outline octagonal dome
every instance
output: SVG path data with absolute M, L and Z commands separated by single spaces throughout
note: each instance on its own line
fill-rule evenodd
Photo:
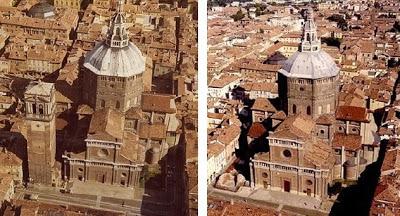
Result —
M 96 46 L 93 50 L 88 53 L 85 59 L 84 67 L 85 67 L 93 72 L 98 75 L 105 76 L 129 77 L 143 73 L 145 69 L 145 58 L 143 57 L 141 52 L 133 43 L 129 42 L 128 46 L 121 48 L 117 48 L 108 46 L 104 41 Z
M 35 18 L 40 18 L 42 19 L 51 18 L 55 16 L 55 10 L 54 6 L 44 1 L 42 1 L 32 6 L 27 13 L 28 15 L 29 16 Z
M 318 52 L 302 52 L 298 51 L 294 54 L 287 60 L 285 62 L 280 72 L 287 77 L 293 78 L 316 79 L 327 78 L 337 76 L 339 72 L 339 69 L 331 56 L 323 50 L 319 50 Z

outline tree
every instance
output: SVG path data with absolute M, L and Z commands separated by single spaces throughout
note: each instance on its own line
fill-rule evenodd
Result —
M 245 15 L 240 8 L 239 9 L 236 14 L 235 14 L 230 17 L 233 18 L 235 22 L 241 20 L 245 17 Z

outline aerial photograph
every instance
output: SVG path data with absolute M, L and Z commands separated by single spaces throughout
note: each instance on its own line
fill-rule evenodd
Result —
M 197 90 L 198 50 L 197 46 L 198 0 L 0 0 L 0 215 L 11 216 L 48 216 L 52 215 L 119 216 L 143 215 L 148 216 L 175 216 L 197 215 L 197 143 L 198 95 Z
M 400 69 L 400 2 L 396 0 L 297 0 L 236 1 L 228 0 L 208 0 L 207 11 L 208 40 L 207 140 L 207 209 L 210 216 L 230 215 L 235 216 L 303 215 L 310 216 L 330 215 L 335 216 L 400 216 L 400 144 L 400 88 L 398 73 Z

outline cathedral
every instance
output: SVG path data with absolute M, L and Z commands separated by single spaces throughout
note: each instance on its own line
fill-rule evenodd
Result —
M 328 194 L 328 188 L 333 179 L 333 170 L 335 163 L 335 154 L 325 134 L 322 134 L 321 125 L 322 119 L 333 119 L 337 103 L 336 99 L 338 92 L 338 77 L 339 69 L 332 58 L 325 51 L 321 50 L 321 42 L 317 35 L 317 29 L 314 21 L 312 8 L 307 10 L 307 18 L 304 24 L 302 39 L 298 51 L 285 61 L 279 75 L 279 92 L 283 101 L 283 108 L 288 115 L 267 137 L 269 148 L 268 152 L 257 153 L 250 161 L 250 180 L 252 187 L 264 188 L 279 191 L 311 196 L 320 199 L 326 198 Z
M 145 70 L 145 59 L 140 51 L 129 39 L 121 2 L 120 0 L 116 13 L 111 19 L 106 39 L 89 52 L 84 60 L 83 79 L 84 84 L 82 97 L 84 103 L 78 107 L 79 120 L 75 137 L 68 142 L 69 148 L 63 156 L 64 164 L 63 171 L 65 180 L 87 182 L 94 182 L 129 187 L 137 187 L 142 177 L 145 164 L 156 164 L 167 153 L 169 148 L 178 143 L 179 136 L 176 132 L 179 126 L 179 122 L 175 115 L 176 109 L 174 97 L 167 95 L 161 95 L 143 91 L 144 87 L 143 74 Z

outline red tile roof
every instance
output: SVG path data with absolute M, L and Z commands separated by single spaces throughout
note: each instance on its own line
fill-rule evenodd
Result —
M 336 119 L 341 120 L 353 121 L 362 122 L 369 122 L 368 117 L 368 113 L 366 108 L 353 106 L 340 106 L 337 108 L 336 115 Z

